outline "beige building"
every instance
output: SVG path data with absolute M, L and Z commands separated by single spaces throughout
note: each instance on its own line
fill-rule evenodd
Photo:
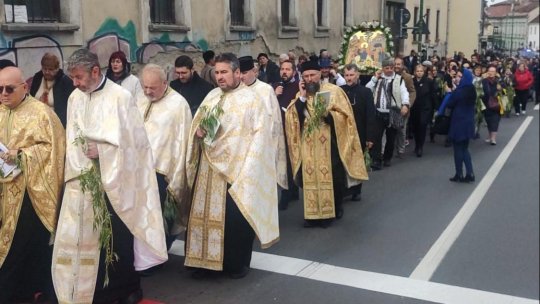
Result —
M 431 55 L 435 49 L 439 55 L 444 55 L 448 53 L 447 47 L 448 27 L 449 14 L 448 5 L 451 0 L 423 0 L 422 15 L 430 33 L 425 35 L 414 35 L 410 29 L 408 32 L 408 37 L 405 41 L 404 46 L 405 55 L 409 54 L 412 49 L 418 51 L 424 49 Z M 408 27 L 413 27 L 418 21 L 420 17 L 420 5 L 421 0 L 407 0 L 406 7 L 411 15 L 411 20 L 408 24 Z
M 482 5 L 481 1 L 449 0 L 448 5 L 449 18 L 448 19 L 448 36 L 447 40 L 448 44 L 447 49 L 449 54 L 453 54 L 454 51 L 462 51 L 468 58 L 473 53 L 475 49 L 479 51 L 480 49 L 478 45 L 481 31 L 481 27 Z

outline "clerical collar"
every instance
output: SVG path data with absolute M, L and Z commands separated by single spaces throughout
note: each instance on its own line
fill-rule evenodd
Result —
M 151 102 L 151 103 L 155 103 L 160 101 L 164 98 L 170 93 L 172 89 L 171 90 L 170 86 L 167 86 L 167 87 L 164 93 L 160 98 L 156 100 Z
M 252 83 L 248 85 L 250 87 L 256 83 L 258 79 L 256 77 L 255 79 Z
M 100 83 L 98 87 L 93 91 L 90 93 L 92 93 L 102 90 L 104 88 L 105 84 L 107 78 L 103 75 L 101 75 L 102 78 Z
M 233 92 L 240 88 L 243 84 L 243 83 L 244 82 L 240 81 L 237 86 L 232 89 L 228 91 L 224 91 L 222 88 L 222 93 L 226 94 L 232 92 Z

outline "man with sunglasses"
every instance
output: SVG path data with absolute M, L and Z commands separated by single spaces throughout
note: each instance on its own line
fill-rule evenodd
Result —
M 65 133 L 60 121 L 50 108 L 27 94 L 27 87 L 22 72 L 17 67 L 6 67 L 0 71 L 0 144 L 0 240 L 0 303 L 11 303 L 41 301 L 55 301 L 54 292 L 50 269 L 52 254 L 52 247 L 49 242 L 57 221 L 57 209 L 62 188 L 65 150 Z M 34 297 L 39 293 L 39 298 Z
M 78 49 L 68 59 L 67 68 L 76 88 L 69 98 L 68 105 L 66 139 L 67 145 L 64 194 L 56 232 L 52 268 L 53 280 L 59 303 L 138 303 L 142 298 L 139 275 L 135 272 L 148 269 L 167 260 L 164 228 L 151 147 L 143 121 L 133 96 L 129 91 L 105 77 L 101 72 L 98 56 L 86 49 Z M 100 217 L 105 218 L 109 228 L 101 224 L 94 228 L 95 222 L 100 223 Z M 113 244 L 101 241 L 103 234 L 114 240 Z M 98 188 L 94 193 L 89 187 Z

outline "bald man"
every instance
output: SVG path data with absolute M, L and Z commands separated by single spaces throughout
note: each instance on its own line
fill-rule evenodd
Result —
M 35 295 L 40 295 L 39 301 L 55 301 L 50 269 L 51 265 L 52 248 L 49 242 L 57 221 L 57 211 L 63 180 L 65 145 L 65 133 L 61 123 L 50 107 L 28 95 L 27 86 L 21 71 L 15 67 L 8 67 L 0 71 L 0 129 L 9 131 L 0 133 L 0 165 L 2 169 L 0 173 L 0 244 L 0 303 L 29 302 L 35 300 Z

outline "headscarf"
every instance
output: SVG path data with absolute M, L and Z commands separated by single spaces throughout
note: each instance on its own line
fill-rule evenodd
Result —
M 462 88 L 466 86 L 472 86 L 473 84 L 473 79 L 474 79 L 473 75 L 471 71 L 467 69 L 464 69 L 460 72 L 462 73 L 462 77 L 457 87 L 458 88 Z

